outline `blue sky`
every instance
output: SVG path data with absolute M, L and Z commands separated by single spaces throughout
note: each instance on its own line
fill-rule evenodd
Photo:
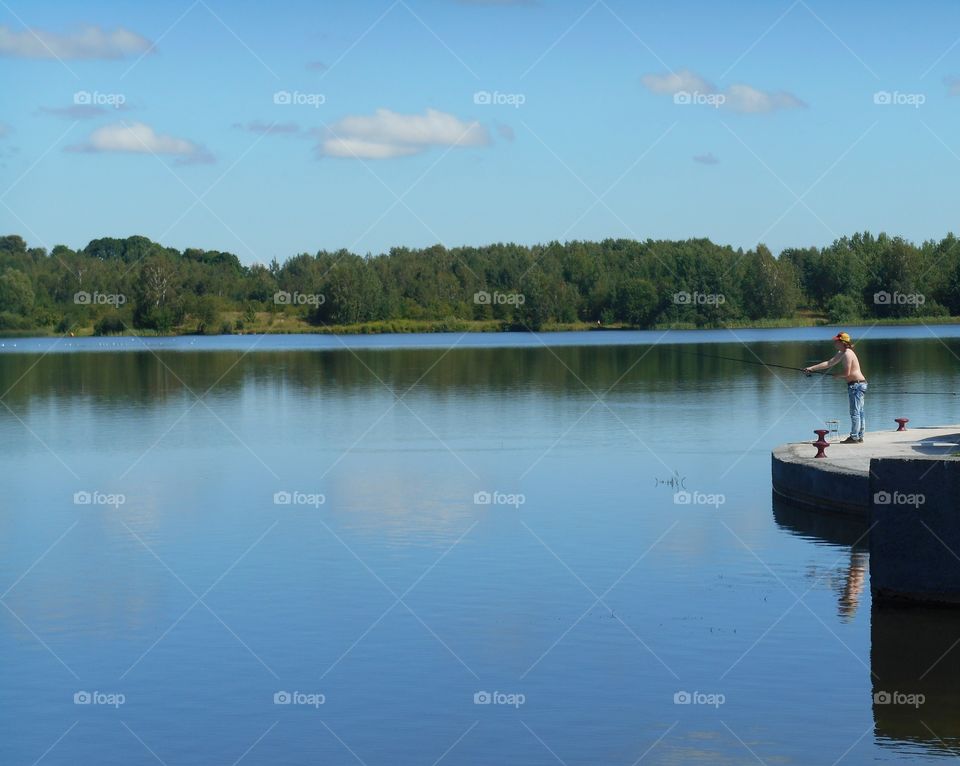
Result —
M 81 246 L 94 237 L 142 234 L 172 246 L 230 250 L 248 264 L 326 248 L 378 253 L 393 247 L 616 238 L 684 238 L 702 236 L 737 247 L 822 245 L 855 230 L 885 231 L 919 241 L 955 230 L 959 203 L 952 184 L 959 170 L 960 6 L 949 2 L 700 2 L 401 0 L 333 2 L 49 2 L 0 4 L 0 232 L 22 234 L 32 246 Z

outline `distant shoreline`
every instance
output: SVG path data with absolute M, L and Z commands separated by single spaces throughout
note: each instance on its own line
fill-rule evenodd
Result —
M 262 320 L 247 328 L 229 333 L 207 333 L 208 336 L 225 335 L 280 335 L 303 334 L 340 335 L 414 334 L 421 333 L 465 332 L 526 333 L 528 329 L 505 322 L 485 320 L 387 320 L 346 325 L 314 325 L 298 318 L 276 315 L 273 321 Z M 848 327 L 935 325 L 960 324 L 960 317 L 930 317 L 891 318 L 833 323 L 825 317 L 808 317 L 791 319 L 729 322 L 716 326 L 697 326 L 691 323 L 660 324 L 649 327 L 638 327 L 622 324 L 600 325 L 583 322 L 545 324 L 536 332 L 637 331 L 751 329 L 782 329 L 841 325 Z M 100 336 L 105 337 L 173 337 L 204 336 L 185 328 L 169 332 L 143 331 L 136 330 Z M 0 332 L 0 338 L 50 337 L 71 336 L 71 333 L 59 333 L 48 327 L 25 330 Z M 93 325 L 72 329 L 72 337 L 94 337 Z

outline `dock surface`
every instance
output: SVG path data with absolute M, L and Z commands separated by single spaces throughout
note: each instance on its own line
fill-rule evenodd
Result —
M 803 506 L 867 517 L 870 507 L 870 460 L 876 458 L 944 458 L 960 451 L 960 425 L 947 426 L 909 428 L 904 431 L 884 431 L 868 432 L 863 444 L 843 444 L 837 441 L 831 442 L 825 458 L 815 459 L 816 449 L 811 443 L 817 438 L 812 432 L 810 441 L 784 444 L 772 452 L 773 489 L 777 494 Z

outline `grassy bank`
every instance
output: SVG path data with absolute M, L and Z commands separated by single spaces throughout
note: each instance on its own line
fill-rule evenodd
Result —
M 506 322 L 495 320 L 466 320 L 451 318 L 440 320 L 387 320 L 345 325 L 313 325 L 300 317 L 260 311 L 252 321 L 244 321 L 239 312 L 225 312 L 217 331 L 204 334 L 333 334 L 342 335 L 383 334 L 490 332 L 525 331 Z M 543 332 L 559 332 L 601 330 L 630 330 L 761 329 L 774 329 L 824 326 L 830 323 L 827 317 L 813 314 L 802 314 L 792 318 L 728 322 L 719 327 L 700 327 L 691 323 L 658 324 L 648 328 L 633 327 L 619 323 L 604 325 L 584 322 L 568 323 L 548 323 L 539 329 Z M 846 328 L 896 325 L 959 324 L 960 317 L 937 316 L 851 321 L 842 323 Z M 160 333 L 150 330 L 129 330 L 120 334 L 145 337 L 191 335 L 198 334 L 195 325 L 188 323 L 167 333 Z M 62 334 L 49 327 L 0 332 L 0 337 L 12 338 L 25 337 L 54 337 Z M 94 336 L 93 324 L 72 328 L 72 334 L 76 337 Z

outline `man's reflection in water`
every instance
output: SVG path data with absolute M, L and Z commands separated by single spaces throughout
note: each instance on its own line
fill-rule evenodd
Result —
M 783 500 L 774 495 L 773 513 L 776 523 L 782 528 L 794 534 L 828 544 L 838 554 L 838 558 L 832 558 L 825 572 L 820 564 L 811 564 L 807 575 L 813 582 L 812 587 L 829 583 L 828 587 L 838 595 L 838 618 L 844 622 L 852 621 L 858 608 L 861 596 L 866 586 L 869 555 L 867 548 L 867 538 L 868 526 L 864 520 L 835 514 L 821 513 L 804 509 Z M 842 562 L 845 557 L 844 551 L 848 552 L 849 562 L 845 569 Z
M 848 622 L 852 620 L 856 612 L 866 579 L 866 571 L 868 556 L 865 551 L 851 550 L 849 563 L 844 584 L 839 597 L 838 610 L 841 620 Z

